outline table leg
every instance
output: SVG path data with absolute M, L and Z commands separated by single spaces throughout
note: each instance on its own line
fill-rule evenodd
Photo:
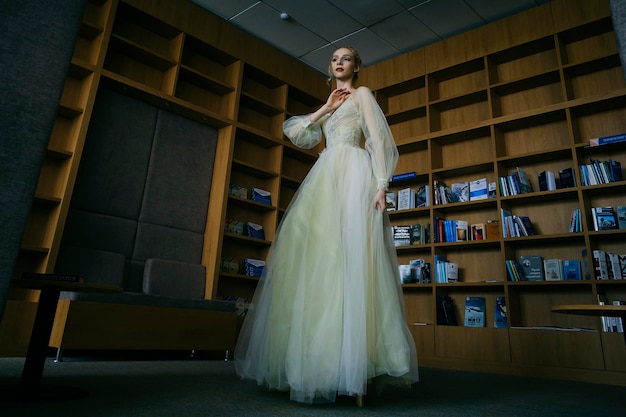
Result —
M 54 321 L 60 290 L 53 288 L 46 288 L 41 290 L 35 319 L 28 348 L 21 380 L 21 386 L 24 391 L 39 390 L 50 337 Z

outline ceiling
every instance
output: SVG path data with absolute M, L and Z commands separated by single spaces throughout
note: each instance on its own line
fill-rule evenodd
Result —
M 229 22 L 235 26 L 325 74 L 333 51 L 341 46 L 350 45 L 358 49 L 366 66 L 424 46 L 539 5 L 550 0 L 260 0 L 190 0 Z M 289 15 L 281 17 L 282 12 Z

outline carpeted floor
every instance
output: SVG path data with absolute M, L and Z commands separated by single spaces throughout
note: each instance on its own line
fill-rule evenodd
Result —
M 206 416 L 245 417 L 252 416 L 275 417 L 335 416 L 384 417 L 406 416 L 435 417 L 468 416 L 544 417 L 626 416 L 626 387 L 606 386 L 602 385 L 425 368 L 421 368 L 421 381 L 411 389 L 385 391 L 380 397 L 368 396 L 366 408 L 357 408 L 353 398 L 340 397 L 335 404 L 315 405 L 302 405 L 290 401 L 288 393 L 268 392 L 252 383 L 240 380 L 235 373 L 233 363 L 219 360 L 201 360 L 169 359 L 137 360 L 68 358 L 62 363 L 55 363 L 49 358 L 44 371 L 44 386 L 63 386 L 78 387 L 89 393 L 85 398 L 63 401 L 39 403 L 22 403 L 7 401 L 0 405 L 0 414 L 4 417 L 70 417 L 74 416 L 97 417 L 125 416 L 132 417 L 185 417 Z M 18 383 L 23 364 L 23 358 L 0 358 L 0 388 L 5 391 Z

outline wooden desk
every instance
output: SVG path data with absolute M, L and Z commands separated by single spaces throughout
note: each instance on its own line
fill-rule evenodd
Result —
M 553 312 L 584 315 L 596 316 L 600 317 L 601 316 L 620 317 L 626 326 L 626 305 L 604 305 L 582 304 L 578 304 L 576 305 L 556 305 L 551 308 Z M 624 339 L 626 344 L 626 332 L 624 332 Z
M 111 286 L 96 284 L 34 279 L 17 279 L 12 281 L 11 286 L 17 288 L 40 290 L 39 300 L 21 379 L 20 385 L 16 392 L 8 393 L 7 397 L 2 400 L 19 401 L 43 401 L 75 398 L 81 396 L 77 390 L 67 389 L 54 390 L 50 389 L 43 389 L 41 382 L 49 341 L 53 325 L 59 297 L 61 291 L 86 292 L 121 292 L 122 288 Z

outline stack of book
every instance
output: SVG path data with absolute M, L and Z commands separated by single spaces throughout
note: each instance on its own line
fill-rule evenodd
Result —
M 453 262 L 449 262 L 445 257 L 438 255 L 434 255 L 435 273 L 435 283 L 450 283 L 459 281 L 459 275 L 458 264 Z
M 536 233 L 532 223 L 528 216 L 520 216 L 514 215 L 508 210 L 502 208 L 501 212 L 503 228 L 502 229 L 503 237 L 518 237 L 535 235 Z
M 508 176 L 502 176 L 499 178 L 500 182 L 501 195 L 504 196 L 516 195 L 520 194 L 529 193 L 533 191 L 532 184 L 529 177 L 525 171 L 521 168 L 517 167 L 516 171 L 514 171 Z
M 602 161 L 590 159 L 589 164 L 580 165 L 580 170 L 582 185 L 587 186 L 591 185 L 604 184 L 623 180 L 622 168 L 620 162 L 614 160 Z
M 599 280 L 607 280 L 611 279 L 620 280 L 626 279 L 626 254 L 616 254 L 612 252 L 598 249 L 592 251 L 593 259 L 593 269 L 595 278 Z

